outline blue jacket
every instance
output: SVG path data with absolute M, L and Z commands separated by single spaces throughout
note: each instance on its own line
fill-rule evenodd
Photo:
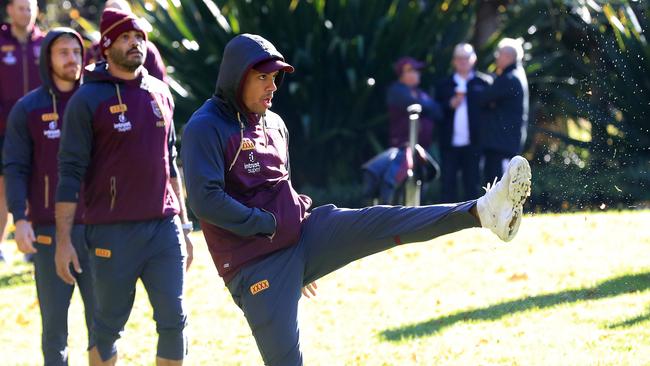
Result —
M 487 108 L 480 104 L 480 96 L 489 86 L 492 82 L 492 78 L 489 75 L 478 72 L 474 72 L 474 78 L 468 81 L 466 97 L 467 101 L 469 125 L 470 144 L 475 147 L 480 148 L 483 142 L 486 126 L 490 123 L 491 113 Z M 454 130 L 455 109 L 451 108 L 450 103 L 451 99 L 456 94 L 455 90 L 457 85 L 453 77 L 447 78 L 438 85 L 436 89 L 436 98 L 442 107 L 443 113 L 443 117 L 438 125 L 438 134 L 439 144 L 442 149 L 452 147 L 452 141 Z
M 523 67 L 515 63 L 504 70 L 502 74 L 496 77 L 493 84 L 480 95 L 480 104 L 492 110 L 492 119 L 486 127 L 486 131 L 483 148 L 513 155 L 519 154 L 522 150 L 526 135 L 528 123 L 529 101 L 529 92 L 527 79 Z

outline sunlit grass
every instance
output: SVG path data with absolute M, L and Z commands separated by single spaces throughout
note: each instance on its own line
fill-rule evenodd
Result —
M 581 213 L 562 215 L 538 215 L 526 217 L 517 239 L 508 244 L 501 243 L 490 233 L 475 228 L 424 243 L 397 248 L 356 262 L 319 281 L 319 295 L 314 299 L 301 301 L 300 315 L 305 365 L 650 365 L 650 229 L 650 211 L 616 213 Z M 260 365 L 261 361 L 246 322 L 217 275 L 200 234 L 195 234 L 196 260 L 188 276 L 187 297 L 190 345 L 187 365 Z M 2 365 L 42 365 L 40 349 L 40 320 L 30 265 L 16 262 L 0 266 L 0 360 Z M 144 288 L 138 287 L 136 302 L 123 339 L 119 342 L 120 356 L 124 365 L 151 365 L 155 356 L 155 328 Z M 86 344 L 81 302 L 76 292 L 70 314 L 70 365 L 84 365 Z M 18 260 L 13 241 L 2 247 Z

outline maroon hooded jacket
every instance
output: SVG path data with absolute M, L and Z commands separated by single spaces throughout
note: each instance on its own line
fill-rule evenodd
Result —
M 184 130 L 182 155 L 189 206 L 200 221 L 211 255 L 219 273 L 227 283 L 240 269 L 284 248 L 297 244 L 312 201 L 309 197 L 297 193 L 290 180 L 289 167 L 288 132 L 283 120 L 275 113 L 267 110 L 264 116 L 248 115 L 241 103 L 241 90 L 242 82 L 251 68 L 260 61 L 283 58 L 271 43 L 258 36 L 243 33 L 230 41 L 225 49 L 214 96 L 195 112 Z M 282 74 L 276 80 L 279 84 Z
M 16 102 L 29 91 L 41 85 L 41 79 L 39 75 L 39 60 L 41 45 L 44 35 L 36 25 L 26 43 L 22 44 L 15 38 L 11 32 L 11 25 L 7 24 L 0 24 L 0 136 L 4 136 L 5 132 L 8 114 Z
M 82 39 L 70 28 L 55 28 L 49 31 L 43 42 L 43 51 L 40 56 L 40 69 L 43 85 L 30 92 L 16 103 L 9 114 L 3 150 L 3 163 L 8 207 L 15 221 L 27 218 L 36 226 L 55 224 L 54 209 L 54 194 L 58 180 L 57 167 L 57 157 L 64 112 L 69 99 L 77 87 L 67 93 L 59 91 L 51 77 L 50 56 L 50 48 L 57 38 L 65 34 L 78 38 L 81 47 Z M 76 211 L 75 223 L 81 223 L 81 218 L 84 208 L 82 203 Z

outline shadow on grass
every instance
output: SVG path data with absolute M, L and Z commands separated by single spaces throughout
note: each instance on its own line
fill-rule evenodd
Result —
M 534 296 L 505 302 L 482 308 L 460 312 L 422 322 L 382 331 L 379 335 L 381 339 L 387 341 L 398 341 L 406 339 L 428 336 L 436 333 L 459 322 L 470 321 L 488 321 L 497 320 L 508 315 L 533 309 L 543 309 L 563 304 L 611 297 L 650 289 L 650 272 L 627 275 L 607 280 L 593 287 L 563 291 L 549 294 Z M 650 318 L 650 313 L 641 317 L 629 320 L 623 323 L 631 323 L 627 326 Z
M 26 267 L 19 271 L 15 271 L 11 273 L 2 274 L 0 277 L 0 288 L 11 287 L 31 283 L 34 281 L 33 276 L 33 269 L 30 267 Z
M 615 323 L 608 325 L 608 328 L 613 329 L 625 328 L 650 320 L 650 307 L 647 312 L 644 314 L 639 315 L 633 318 L 629 319 L 616 323 Z

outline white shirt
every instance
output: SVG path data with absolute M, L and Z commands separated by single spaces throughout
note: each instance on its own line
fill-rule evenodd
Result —
M 454 117 L 454 122 L 452 140 L 452 146 L 457 147 L 466 146 L 470 144 L 469 123 L 467 100 L 466 96 L 455 110 Z M 467 83 L 475 76 L 471 71 L 466 80 L 456 73 L 453 76 L 456 86 L 455 91 L 463 93 L 467 96 Z

